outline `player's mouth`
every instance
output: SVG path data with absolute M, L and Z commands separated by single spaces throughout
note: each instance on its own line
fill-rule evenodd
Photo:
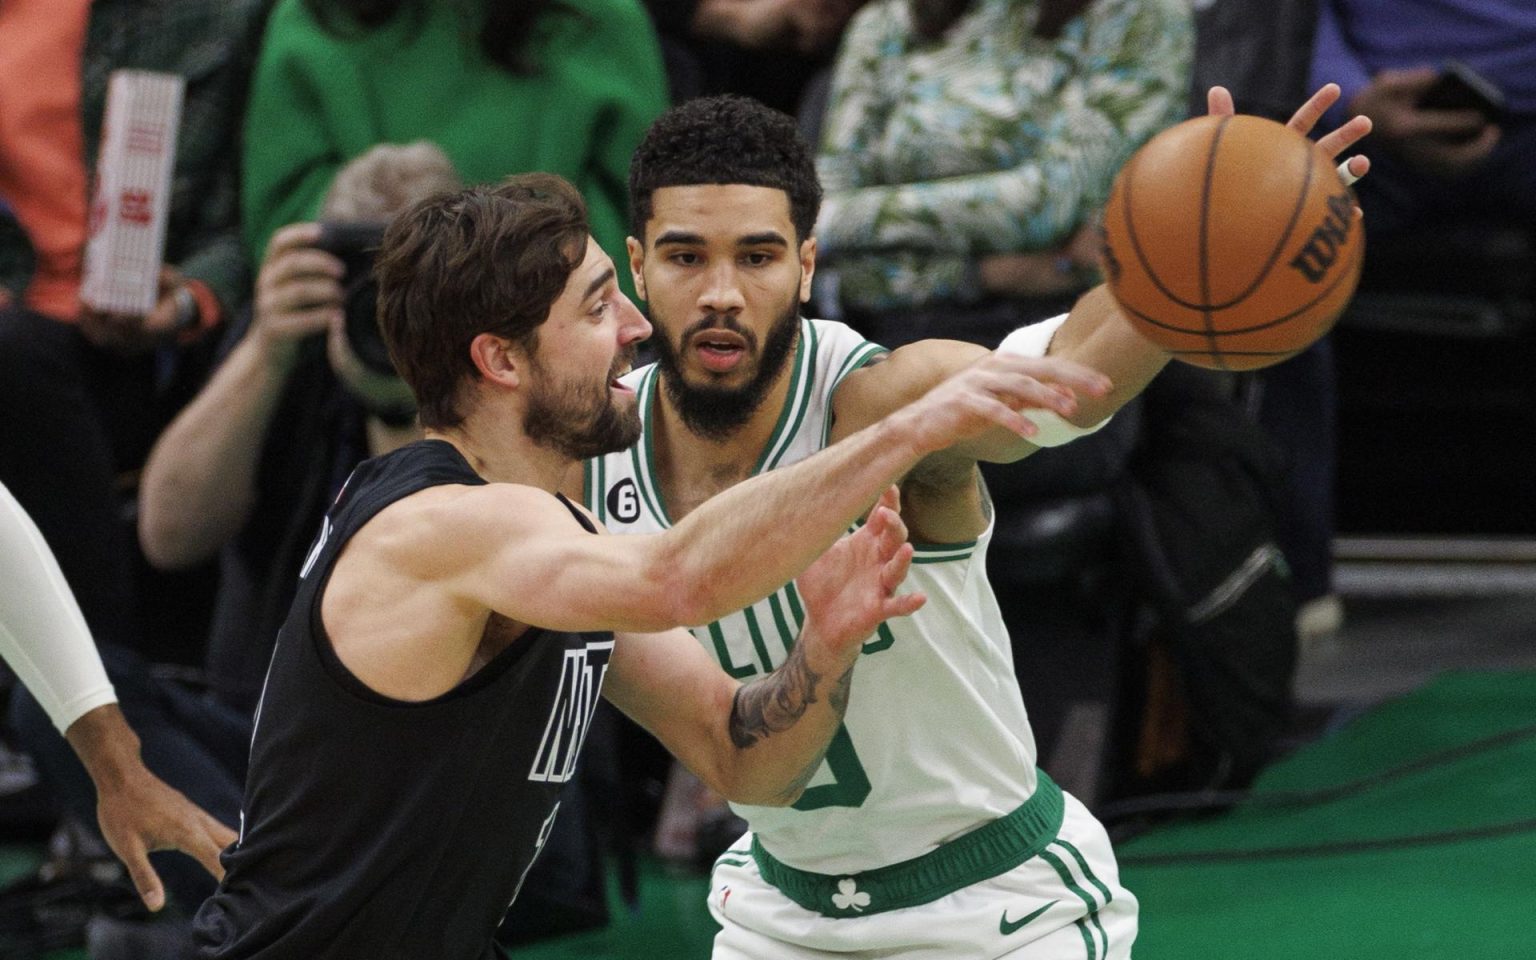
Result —
M 609 382 L 610 389 L 623 394 L 634 394 L 635 392 L 633 388 L 621 382 L 621 378 L 630 372 L 630 367 L 628 364 L 616 369 Z
M 709 371 L 716 373 L 727 373 L 733 370 L 747 354 L 747 342 L 742 336 L 732 331 L 718 328 L 712 328 L 697 333 L 692 340 L 692 347 L 702 366 Z

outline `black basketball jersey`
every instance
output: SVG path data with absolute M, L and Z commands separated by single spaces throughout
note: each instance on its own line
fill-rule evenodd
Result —
M 335 654 L 321 620 L 321 597 L 339 552 L 352 535 L 387 505 L 433 485 L 485 483 L 449 443 L 424 440 L 358 466 L 339 495 L 305 563 L 295 601 L 279 635 L 257 714 L 238 842 L 222 854 L 227 877 L 196 917 L 201 957 L 312 960 L 479 960 L 495 956 L 491 937 L 555 820 L 561 786 L 570 778 L 613 648 L 612 634 L 530 630 L 451 691 L 430 701 L 409 704 L 377 694 L 352 675 Z M 593 529 L 586 517 L 565 502 L 585 527 Z

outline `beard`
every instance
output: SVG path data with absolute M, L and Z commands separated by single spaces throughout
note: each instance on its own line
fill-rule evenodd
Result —
M 634 352 L 632 348 L 616 357 L 608 378 L 597 386 L 571 381 L 553 383 L 545 369 L 535 360 L 532 364 L 541 386 L 530 394 L 523 430 L 533 442 L 545 448 L 552 449 L 573 460 L 583 460 L 626 449 L 639 439 L 642 429 L 638 407 L 632 404 L 626 412 L 615 402 L 608 384 L 632 363 Z
M 690 431 L 708 440 L 724 441 L 748 422 L 761 405 L 767 393 L 787 366 L 799 327 L 799 303 L 792 297 L 790 302 L 775 320 L 759 355 L 756 372 L 748 382 L 739 386 L 694 385 L 687 382 L 682 371 L 680 351 L 666 334 L 653 338 L 662 385 L 673 405 Z M 746 341 L 748 353 L 756 352 L 757 336 L 741 325 L 734 316 L 709 314 L 685 331 L 677 343 L 686 344 L 696 333 L 713 328 L 722 328 L 738 334 Z

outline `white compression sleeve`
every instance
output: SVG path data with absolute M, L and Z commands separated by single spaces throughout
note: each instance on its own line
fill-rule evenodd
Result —
M 1080 437 L 1096 432 L 1109 422 L 1109 417 L 1090 427 L 1080 427 L 1068 421 L 1052 411 L 1034 409 L 1024 411 L 1024 415 L 1036 425 L 1039 433 L 1026 439 L 1038 447 L 1051 447 L 1060 446 Z M 1016 329 L 1006 336 L 997 348 L 999 352 L 1007 352 L 1029 357 L 1044 357 L 1056 332 L 1067 319 L 1067 314 L 1062 315 Z
M 87 711 L 117 700 L 83 617 L 55 559 L 35 525 L 5 487 L 0 484 L 0 655 L 43 707 L 61 734 Z

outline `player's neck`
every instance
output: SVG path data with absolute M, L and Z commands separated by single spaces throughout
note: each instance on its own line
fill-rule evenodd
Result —
M 663 498 L 672 521 L 679 520 L 704 500 L 751 476 L 773 436 L 788 396 L 793 362 L 787 362 L 758 407 L 745 423 L 725 434 L 702 434 L 687 425 L 665 388 L 656 391 L 653 437 L 654 462 Z
M 516 483 L 555 492 L 567 477 L 573 461 L 558 451 L 534 442 L 519 429 L 500 423 L 483 422 L 472 416 L 455 427 L 425 430 L 425 438 L 441 440 L 452 444 L 479 475 L 490 482 Z

